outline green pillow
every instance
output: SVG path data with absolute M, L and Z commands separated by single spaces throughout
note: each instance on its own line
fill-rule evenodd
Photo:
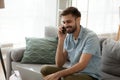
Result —
M 55 62 L 55 56 L 57 45 L 57 38 L 26 38 L 26 49 L 24 53 L 23 57 L 21 61 L 23 63 L 33 63 L 48 64 L 54 64 Z

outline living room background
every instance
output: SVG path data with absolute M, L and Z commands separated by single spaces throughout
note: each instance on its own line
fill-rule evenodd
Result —
M 120 24 L 119 18 L 120 14 L 119 10 L 120 4 L 120 0 L 5 0 L 5 7 L 4 9 L 0 9 L 0 36 L 1 38 L 0 43 L 5 44 L 3 43 L 8 43 L 19 44 L 24 43 L 25 39 L 25 37 L 44 37 L 44 30 L 45 26 L 57 27 L 60 23 L 59 14 L 63 9 L 69 6 L 74 6 L 78 8 L 81 11 L 82 15 L 81 24 L 85 27 L 89 28 L 94 31 L 98 34 L 108 33 L 113 34 L 111 33 L 116 33 L 118 29 L 118 25 Z
M 25 42 L 25 37 L 44 37 L 44 27 L 47 26 L 56 26 L 56 2 L 57 4 L 56 0 L 4 0 L 5 2 L 5 8 L 1 9 L 0 10 L 0 36 L 1 38 L 0 43 L 2 44 L 11 43 L 20 45 Z

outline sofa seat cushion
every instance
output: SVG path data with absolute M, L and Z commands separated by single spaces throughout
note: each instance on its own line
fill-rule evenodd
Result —
M 101 80 L 120 80 L 120 77 L 118 76 L 114 76 L 114 75 L 103 72 L 101 72 L 102 77 Z
M 106 39 L 103 44 L 102 53 L 102 61 L 101 70 L 106 73 L 116 76 L 120 76 L 120 41 L 116 41 L 112 39 Z
M 14 62 L 13 60 L 12 65 L 12 69 L 14 70 L 18 70 L 17 66 L 18 68 L 18 66 L 23 67 L 30 68 L 34 70 L 35 72 L 40 73 L 40 66 L 41 68 L 42 64 L 23 64 L 20 62 Z
M 12 65 L 12 70 L 18 70 L 18 66 L 21 67 L 30 68 L 28 69 L 32 68 L 30 69 L 35 70 L 33 71 L 41 74 L 40 72 L 41 68 L 42 65 L 43 67 L 43 64 L 26 64 L 25 64 L 18 62 L 14 62 L 13 60 Z M 67 61 L 64 65 L 64 67 L 68 67 L 70 63 L 68 62 Z M 56 65 L 54 64 L 44 64 L 45 65 Z

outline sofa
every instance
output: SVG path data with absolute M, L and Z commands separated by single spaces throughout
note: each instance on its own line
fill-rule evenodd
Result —
M 120 42 L 118 41 L 112 40 L 114 39 L 103 38 L 99 37 L 100 39 L 100 44 L 102 53 L 101 56 L 101 64 L 100 68 L 101 72 L 101 78 L 102 76 L 101 80 L 120 80 L 120 49 L 119 51 L 120 47 Z M 44 80 L 40 77 L 42 77 L 40 71 L 42 65 L 46 65 L 44 64 L 35 64 L 25 63 L 21 63 L 21 60 L 24 54 L 24 52 L 26 49 L 26 47 L 21 47 L 23 48 L 19 47 L 21 48 L 16 48 L 9 50 L 7 54 L 6 61 L 7 76 L 7 80 L 9 80 L 9 77 L 13 74 L 15 70 L 19 70 L 21 66 L 22 67 L 24 68 L 22 75 L 23 74 L 22 76 L 23 80 Z M 45 37 L 53 37 L 53 36 L 57 37 L 57 29 L 54 27 L 46 27 L 45 30 Z M 66 66 L 70 63 L 66 63 L 65 66 Z M 25 68 L 29 68 L 30 69 L 25 69 Z M 53 65 L 55 64 L 51 64 L 49 65 Z

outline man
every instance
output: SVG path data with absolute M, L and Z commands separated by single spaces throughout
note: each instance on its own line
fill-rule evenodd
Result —
M 81 13 L 79 12 L 77 8 L 73 7 L 69 7 L 63 11 L 60 16 L 61 18 L 62 24 L 63 25 L 59 26 L 58 35 L 58 44 L 56 54 L 56 67 L 54 66 L 46 66 L 42 67 L 41 72 L 44 77 L 44 80 L 60 80 L 61 77 L 65 79 L 63 80 L 96 80 L 100 79 L 99 71 L 100 61 L 100 49 L 99 40 L 96 34 L 93 32 L 87 29 L 82 27 L 80 24 L 81 17 Z M 63 68 L 63 66 L 68 59 L 69 59 L 70 63 L 70 67 L 66 68 Z M 63 31 L 63 26 L 66 30 L 66 32 L 64 34 Z

